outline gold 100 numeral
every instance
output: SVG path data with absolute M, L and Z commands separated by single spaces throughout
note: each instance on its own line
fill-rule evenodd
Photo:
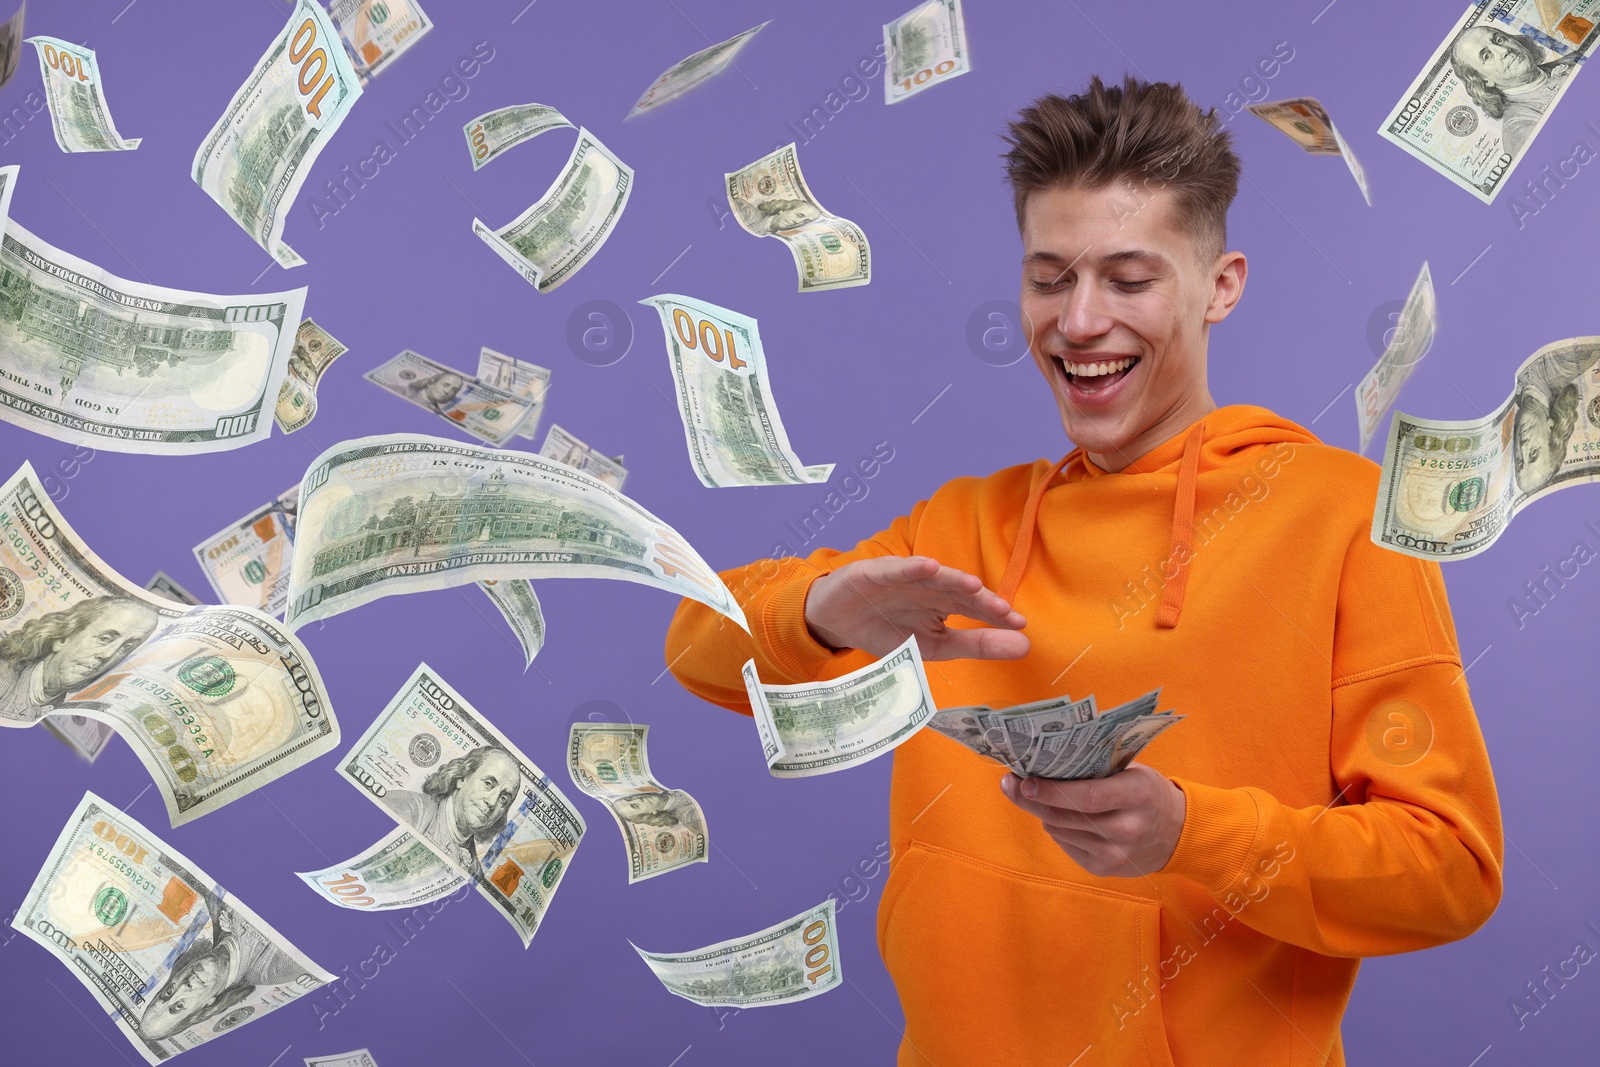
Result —
M 298 67 L 297 89 L 302 97 L 312 97 L 305 104 L 306 112 L 316 118 L 321 118 L 320 104 L 324 96 L 332 86 L 334 81 L 333 75 L 326 72 L 330 61 L 324 48 L 317 46 L 317 25 L 313 19 L 307 18 L 296 30 L 289 44 L 289 60 Z
M 716 324 L 709 320 L 696 320 L 682 308 L 675 308 L 673 312 L 674 329 L 681 343 L 688 349 L 702 351 L 711 361 L 721 363 L 726 356 L 729 369 L 738 370 L 749 364 L 737 356 L 733 330 L 725 328 L 719 333 Z
M 903 92 L 908 92 L 915 86 L 925 85 L 932 77 L 945 75 L 955 69 L 956 64 L 954 60 L 947 59 L 939 63 L 936 67 L 930 68 L 925 67 L 898 83 Z
M 81 58 L 71 53 L 57 49 L 48 44 L 44 44 L 43 49 L 46 62 L 51 68 L 59 71 L 68 78 L 75 78 L 79 81 L 86 82 L 90 80 Z
M 811 946 L 805 957 L 806 966 L 811 969 L 807 975 L 808 981 L 814 985 L 819 979 L 833 970 L 833 964 L 829 962 L 830 952 L 829 945 L 823 940 L 827 931 L 827 923 L 819 919 L 808 925 L 802 933 L 803 942 Z

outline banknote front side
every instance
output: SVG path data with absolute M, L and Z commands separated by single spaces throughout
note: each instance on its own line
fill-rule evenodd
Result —
M 871 250 L 865 234 L 854 222 L 826 211 L 809 188 L 800 169 L 795 144 L 791 143 L 735 172 L 724 174 L 729 204 L 743 229 L 758 237 L 776 237 L 789 248 L 797 270 L 799 292 L 821 291 L 869 284 L 871 271 Z

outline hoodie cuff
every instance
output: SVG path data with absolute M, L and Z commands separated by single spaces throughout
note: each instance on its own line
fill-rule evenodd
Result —
M 1257 850 L 1261 827 L 1261 815 L 1257 801 L 1249 790 L 1241 788 L 1223 788 L 1175 778 L 1173 782 L 1184 792 L 1187 806 L 1184 825 L 1176 848 L 1161 872 L 1182 875 L 1196 882 L 1215 896 L 1227 892 L 1245 871 L 1246 866 Z
M 795 568 L 799 573 L 763 599 L 756 616 L 759 639 L 771 659 L 785 676 L 780 684 L 791 684 L 817 680 L 829 665 L 849 654 L 851 649 L 834 650 L 819 643 L 811 633 L 805 621 L 805 603 L 811 584 L 826 573 L 800 561 Z M 776 679 L 762 679 L 772 684 Z

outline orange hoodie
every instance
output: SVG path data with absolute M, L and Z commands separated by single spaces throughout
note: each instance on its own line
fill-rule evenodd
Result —
M 1085 873 L 999 787 L 1004 768 L 929 730 L 896 750 L 890 811 L 892 862 L 878 916 L 878 941 L 908 1021 L 898 1062 L 936 1067 L 1001 1064 L 1119 1064 L 1207 1066 L 1343 1064 L 1339 1024 L 1362 957 L 1422 949 L 1466 936 L 1488 919 L 1500 897 L 1503 848 L 1497 800 L 1438 566 L 1380 548 L 1369 539 L 1378 467 L 1257 406 L 1220 408 L 1117 474 L 1101 470 L 1079 449 L 1054 466 L 1046 460 L 951 482 L 855 550 L 760 562 L 722 574 L 752 622 L 752 638 L 693 601 L 682 603 L 667 634 L 666 655 L 681 683 L 707 700 L 749 714 L 739 666 L 752 654 L 765 683 L 829 679 L 872 660 L 861 650 L 833 653 L 810 637 L 802 614 L 810 581 L 857 558 L 921 554 L 978 576 L 1028 618 L 1029 654 L 1019 661 L 930 661 L 926 670 L 937 705 L 1011 705 L 1069 692 L 1107 707 L 1162 685 L 1162 704 L 1188 716 L 1139 757 L 1185 791 L 1187 819 L 1169 863 L 1144 877 L 1102 878 Z

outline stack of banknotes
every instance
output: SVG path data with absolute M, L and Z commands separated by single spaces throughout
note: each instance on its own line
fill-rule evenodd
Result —
M 1170 711 L 1156 712 L 1160 688 L 1101 713 L 1097 711 L 1094 695 L 1075 701 L 1065 696 L 999 709 L 977 706 L 941 709 L 932 717 L 928 727 L 1004 765 L 1020 776 L 1065 780 L 1101 778 L 1122 770 L 1157 736 L 1186 717 Z

